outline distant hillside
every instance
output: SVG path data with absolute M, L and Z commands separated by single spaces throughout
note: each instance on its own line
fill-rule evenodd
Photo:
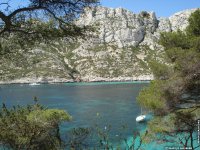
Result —
M 153 77 L 148 66 L 148 60 L 153 59 L 158 59 L 162 60 L 162 48 L 158 43 L 159 36 L 161 32 L 170 32 L 178 29 L 182 30 L 185 29 L 188 24 L 187 19 L 194 10 L 188 10 L 179 12 L 168 18 L 157 18 L 154 12 L 149 12 L 143 11 L 139 14 L 135 14 L 127 10 L 120 8 L 114 9 L 102 7 L 98 7 L 91 9 L 86 9 L 85 13 L 80 18 L 76 23 L 78 26 L 87 25 L 93 25 L 97 32 L 85 40 L 81 39 L 70 43 L 65 41 L 66 40 L 56 42 L 51 45 L 40 45 L 36 48 L 26 53 L 19 52 L 11 55 L 10 59 L 1 56 L 0 63 L 0 79 L 1 83 L 6 83 L 19 82 L 23 83 L 28 82 L 54 82 L 77 81 L 109 81 L 132 80 L 151 80 Z

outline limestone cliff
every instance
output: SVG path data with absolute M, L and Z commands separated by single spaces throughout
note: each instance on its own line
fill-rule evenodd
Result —
M 135 14 L 123 8 L 117 8 L 115 9 L 103 7 L 96 7 L 91 9 L 86 9 L 84 14 L 82 14 L 76 24 L 80 26 L 87 25 L 92 25 L 96 30 L 96 32 L 85 40 L 80 39 L 80 40 L 73 42 L 60 41 L 56 42 L 51 45 L 41 45 L 25 54 L 19 52 L 12 55 L 12 60 L 2 57 L 0 60 L 0 81 L 5 82 L 39 82 L 80 81 L 91 81 L 138 80 L 149 80 L 153 79 L 148 66 L 148 60 L 153 59 L 159 59 L 162 52 L 162 47 L 158 43 L 160 32 L 171 32 L 178 29 L 183 30 L 187 27 L 188 23 L 187 18 L 188 20 L 190 14 L 196 9 L 179 12 L 168 18 L 157 18 L 155 13 L 143 11 L 139 14 Z

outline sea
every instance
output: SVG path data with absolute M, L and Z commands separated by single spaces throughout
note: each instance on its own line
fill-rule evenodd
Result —
M 136 100 L 138 95 L 142 88 L 149 86 L 149 82 L 138 82 L 103 82 L 81 83 L 70 83 L 48 84 L 33 85 L 25 84 L 18 84 L 0 85 L 0 103 L 5 103 L 7 107 L 11 107 L 15 105 L 19 105 L 24 106 L 30 104 L 34 104 L 34 96 L 38 99 L 40 104 L 49 109 L 53 108 L 65 110 L 67 112 L 72 116 L 72 121 L 63 123 L 61 125 L 61 130 L 62 138 L 67 139 L 67 135 L 72 133 L 73 130 L 79 128 L 98 129 L 100 133 L 105 133 L 109 141 L 110 145 L 112 145 L 114 150 L 117 147 L 122 149 L 126 149 L 130 146 L 133 141 L 133 138 L 136 132 L 140 133 L 145 132 L 147 125 L 148 121 L 141 123 L 136 122 L 136 117 L 141 114 L 141 108 Z M 144 144 L 140 149 L 156 150 L 165 149 L 166 143 L 159 144 L 156 142 L 152 143 Z M 135 138 L 136 146 L 139 145 L 140 138 Z M 91 141 L 91 146 L 94 146 L 94 136 Z

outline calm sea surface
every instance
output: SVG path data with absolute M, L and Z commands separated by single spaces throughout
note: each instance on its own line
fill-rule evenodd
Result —
M 62 125 L 62 132 L 68 131 L 73 128 L 82 127 L 92 127 L 97 125 L 102 129 L 108 128 L 110 125 L 111 129 L 110 133 L 112 141 L 115 142 L 116 138 L 120 133 L 120 129 L 125 126 L 126 130 L 121 132 L 127 137 L 132 135 L 133 131 L 137 130 L 138 131 L 146 126 L 143 124 L 138 124 L 135 120 L 136 116 L 140 114 L 140 108 L 136 102 L 136 98 L 139 92 L 143 87 L 148 86 L 148 83 L 137 82 L 111 83 L 103 83 L 73 83 L 51 84 L 43 84 L 35 86 L 31 86 L 26 84 L 0 85 L 0 103 L 4 102 L 9 108 L 13 105 L 22 105 L 33 104 L 33 97 L 36 96 L 39 100 L 40 103 L 49 108 L 53 108 L 62 109 L 66 110 L 74 119 L 70 122 Z
M 48 108 L 52 108 L 63 109 L 67 111 L 73 118 L 72 122 L 63 123 L 61 126 L 61 132 L 64 139 L 73 128 L 84 127 L 94 127 L 97 125 L 100 130 L 107 132 L 109 128 L 109 135 L 109 140 L 115 145 L 121 145 L 123 148 L 123 142 L 119 140 L 119 135 L 123 135 L 123 137 L 128 138 L 128 143 L 131 143 L 131 137 L 133 132 L 138 131 L 143 132 L 146 127 L 146 123 L 136 123 L 135 119 L 140 113 L 140 106 L 136 102 L 136 98 L 140 91 L 143 87 L 148 86 L 148 83 L 140 82 L 108 82 L 106 83 L 100 82 L 96 83 L 73 83 L 51 84 L 43 84 L 35 86 L 31 86 L 26 84 L 0 85 L 0 103 L 4 102 L 8 107 L 15 105 L 22 105 L 33 104 L 33 98 L 36 96 L 41 104 Z M 151 142 L 153 143 L 144 144 L 141 149 L 148 150 L 157 150 L 166 149 L 165 145 L 166 146 L 170 146 L 175 145 L 172 143 L 162 143 Z M 139 143 L 139 139 L 137 139 L 135 144 Z M 127 149 L 126 147 L 121 149 Z

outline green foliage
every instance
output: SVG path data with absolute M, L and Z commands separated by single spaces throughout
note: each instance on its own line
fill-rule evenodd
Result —
M 62 0 L 62 2 L 58 1 L 47 0 L 43 1 L 33 0 L 28 0 L 21 8 L 15 7 L 12 8 L 10 4 L 11 3 L 13 3 L 9 1 L 1 5 L 5 5 L 10 6 L 5 9 L 4 8 L 0 8 L 1 15 L 0 16 L 1 22 L 0 31 L 0 35 L 2 36 L 9 35 L 10 33 L 14 34 L 19 32 L 24 34 L 24 35 L 28 34 L 29 35 L 33 34 L 33 33 L 41 36 L 43 33 L 51 38 L 51 34 L 53 37 L 54 35 L 50 33 L 56 33 L 55 34 L 55 37 L 58 33 L 62 32 L 67 34 L 66 35 L 72 36 L 72 33 L 74 36 L 78 34 L 82 35 L 85 30 L 85 26 L 83 27 L 79 27 L 77 26 L 73 23 L 72 22 L 78 18 L 80 14 L 84 12 L 85 7 L 94 6 L 95 6 L 100 3 L 99 2 L 98 0 L 92 0 L 88 1 L 82 0 L 78 2 L 78 3 L 73 0 Z M 43 22 L 48 22 L 52 23 L 53 27 L 53 28 L 45 28 L 45 26 L 43 26 L 41 22 L 39 24 L 41 28 L 41 30 L 35 29 L 35 26 L 38 25 L 38 20 L 41 20 Z M 55 31 L 59 31 L 60 32 L 54 32 Z M 30 14 L 29 12 L 31 12 L 31 16 Z
M 81 128 L 74 128 L 67 133 L 66 138 L 67 138 L 65 142 L 65 143 L 67 146 L 66 145 L 66 149 L 75 150 L 87 149 L 87 146 L 89 150 L 89 146 L 87 145 L 88 141 L 89 138 L 93 138 L 91 137 L 92 131 L 90 128 L 83 128 L 79 127 Z
M 0 136 L 0 145 L 6 149 L 23 150 L 28 149 L 33 150 L 37 149 L 48 150 L 75 149 L 110 149 L 114 149 L 115 146 L 112 142 L 113 135 L 111 131 L 112 127 L 108 126 L 106 129 L 98 126 L 97 125 L 93 128 L 75 128 L 71 130 L 66 132 L 66 137 L 62 140 L 59 132 L 60 128 L 59 127 L 60 123 L 64 121 L 70 121 L 72 117 L 63 110 L 51 109 L 46 109 L 39 105 L 36 97 L 34 97 L 35 104 L 24 107 L 19 106 L 8 109 L 4 103 L 0 111 L 0 129 L 1 127 Z M 142 143 L 142 141 L 138 144 L 135 145 L 136 138 L 140 138 L 140 134 L 138 132 L 134 132 L 131 140 L 126 139 L 128 138 L 123 133 L 127 128 L 125 125 L 119 128 L 119 134 L 116 138 L 120 144 L 118 145 L 118 149 L 123 149 L 126 147 L 127 150 L 132 150 L 139 149 Z M 121 144 L 123 141 L 124 145 Z
M 29 105 L 26 107 L 21 107 L 19 106 L 8 109 L 4 103 L 0 111 L 0 129 L 1 127 L 0 136 L 0 144 L 8 148 L 17 149 L 49 149 L 47 150 L 55 149 L 59 149 L 62 147 L 61 142 L 62 142 L 60 137 L 59 128 L 59 124 L 64 121 L 69 121 L 71 118 L 71 116 L 62 110 L 52 109 L 45 109 L 36 102 L 35 105 Z
M 200 59 L 199 46 L 200 38 L 196 36 L 192 36 L 188 33 L 189 29 L 187 33 L 180 31 L 169 33 L 162 33 L 160 40 L 160 43 L 164 46 L 165 50 L 166 60 L 169 64 L 167 65 L 159 62 L 155 60 L 149 63 L 151 69 L 156 79 L 157 79 L 165 80 L 164 84 L 160 85 L 158 83 L 157 89 L 159 89 L 162 94 L 162 98 L 168 107 L 174 107 L 181 99 L 181 95 L 185 93 L 192 92 L 192 96 L 198 95 L 199 90 L 198 85 L 199 87 L 200 65 Z M 155 96 L 155 94 L 151 91 L 146 90 L 150 94 L 146 97 Z M 199 12 L 199 10 L 193 13 L 190 18 L 197 17 L 195 14 Z M 155 86 L 152 82 L 149 89 Z M 196 18 L 192 21 L 196 21 L 198 24 L 198 18 Z M 192 28 L 193 25 L 189 24 L 188 28 Z M 158 80 L 154 81 L 157 82 L 161 82 Z
M 0 55 L 6 55 L 12 53 L 16 53 L 22 51 L 27 51 L 36 47 L 38 47 L 39 44 L 44 43 L 47 45 L 50 45 L 60 40 L 60 41 L 66 38 L 71 40 L 75 40 L 78 38 L 85 38 L 87 35 L 88 31 L 93 32 L 93 27 L 88 26 L 86 27 L 77 27 L 76 25 L 72 24 L 67 24 L 64 29 L 62 29 L 58 28 L 58 26 L 53 20 L 45 21 L 37 19 L 31 19 L 27 21 L 27 27 L 30 22 L 34 25 L 32 25 L 30 30 L 33 31 L 31 30 L 35 31 L 31 33 L 18 32 L 11 34 L 13 35 L 7 34 L 5 35 L 0 37 Z M 77 43 L 72 43 L 68 45 L 68 48 L 72 50 L 79 46 L 81 44 Z
M 153 72 L 155 77 L 155 81 L 151 82 L 149 87 L 146 88 L 141 91 L 138 97 L 138 102 L 143 106 L 150 109 L 155 113 L 155 117 L 148 125 L 148 129 L 150 137 L 151 138 L 159 137 L 161 140 L 161 135 L 166 135 L 171 136 L 175 138 L 180 135 L 184 138 L 178 139 L 186 148 L 189 144 L 188 140 L 191 140 L 190 146 L 194 149 L 194 144 L 195 138 L 193 137 L 196 130 L 196 126 L 195 124 L 198 118 L 196 117 L 199 112 L 199 106 L 197 100 L 199 96 L 200 90 L 200 49 L 199 51 L 200 43 L 200 39 L 199 35 L 200 27 L 200 11 L 199 9 L 193 13 L 189 19 L 189 25 L 187 28 L 186 32 L 180 30 L 176 32 L 168 33 L 162 33 L 160 39 L 160 44 L 164 47 L 165 53 L 166 61 L 168 65 L 163 64 L 157 61 L 150 62 L 150 66 Z M 188 94 L 190 96 L 186 99 L 182 98 L 184 94 Z M 185 110 L 180 109 L 182 105 L 186 106 Z M 162 118 L 156 116 L 162 114 Z M 164 111 L 166 113 L 161 113 Z
M 147 127 L 147 132 L 144 137 L 143 135 L 143 140 L 145 143 L 154 142 L 155 140 L 158 141 L 162 141 L 162 140 L 166 142 L 166 138 L 165 134 L 170 132 L 175 129 L 175 115 L 173 114 L 169 114 L 171 115 L 163 117 L 157 116 L 156 116 L 151 120 L 148 122 Z
M 176 32 L 167 32 L 161 33 L 160 39 L 159 43 L 164 46 L 165 49 L 169 49 L 171 48 L 178 47 L 183 49 L 187 49 L 190 48 L 189 39 L 191 38 L 189 37 L 183 32 L 179 30 Z
M 164 133 L 169 132 L 174 129 L 174 114 L 172 114 L 166 117 L 156 117 L 152 119 L 152 120 L 148 122 L 148 129 L 150 130 L 147 130 L 153 134 L 157 133 L 161 134 Z
M 35 32 L 36 33 L 28 34 L 28 33 L 26 34 L 22 32 L 18 32 L 14 34 L 0 37 L 0 55 L 5 55 L 11 53 L 15 53 L 21 51 L 26 51 L 36 46 L 40 43 L 43 42 L 50 43 L 55 39 L 60 38 L 64 36 L 64 33 L 57 29 L 55 25 L 50 21 L 51 22 L 42 22 L 38 20 L 30 20 L 36 24 L 31 28 L 34 28 Z
M 71 116 L 67 115 L 65 111 L 63 110 L 52 109 L 49 109 L 45 110 L 35 110 L 31 112 L 27 115 L 27 120 L 32 123 L 36 123 L 41 125 L 45 125 L 47 124 L 51 125 L 53 123 L 58 123 L 58 124 L 63 121 L 69 121 L 71 120 Z
M 190 20 L 188 20 L 190 25 L 188 26 L 186 30 L 188 34 L 196 36 L 200 36 L 200 9 L 197 10 L 193 13 L 191 15 L 189 19 Z
M 170 77 L 171 72 L 172 72 L 170 67 L 168 67 L 170 66 L 156 61 L 154 60 L 155 61 L 150 61 L 149 64 L 150 67 L 152 72 L 153 72 L 155 78 L 158 79 L 166 79 Z
M 137 100 L 141 106 L 149 109 L 154 111 L 158 114 L 162 114 L 162 112 L 164 112 L 166 106 L 165 103 L 163 96 L 162 90 L 160 89 L 160 85 L 163 84 L 162 81 L 152 81 L 149 87 L 144 88 L 139 94 L 139 97 L 138 95 Z
M 166 52 L 167 57 L 172 63 L 176 61 L 177 59 L 178 57 L 179 59 L 179 56 L 183 55 L 184 51 L 181 47 L 172 47 L 174 48 L 167 49 Z

